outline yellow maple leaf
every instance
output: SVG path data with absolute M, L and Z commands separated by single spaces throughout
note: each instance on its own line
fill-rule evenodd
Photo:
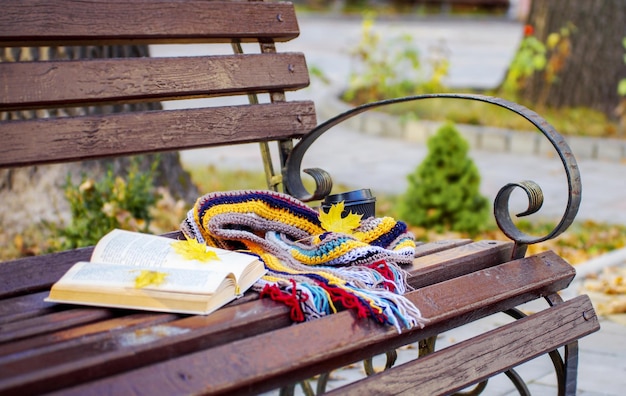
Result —
M 188 260 L 196 260 L 204 263 L 215 260 L 221 260 L 218 256 L 214 251 L 208 250 L 206 245 L 197 241 L 196 239 L 187 239 L 185 240 L 177 241 L 170 243 L 176 253 L 184 258 Z
M 141 288 L 152 285 L 157 286 L 161 284 L 165 281 L 167 274 L 162 272 L 146 270 L 141 270 L 139 275 L 135 279 L 135 288 Z
M 354 230 L 359 227 L 362 216 L 351 212 L 344 217 L 341 216 L 344 210 L 344 202 L 342 201 L 336 204 L 332 204 L 328 212 L 320 211 L 319 217 L 321 225 L 326 231 L 349 234 L 353 234 Z

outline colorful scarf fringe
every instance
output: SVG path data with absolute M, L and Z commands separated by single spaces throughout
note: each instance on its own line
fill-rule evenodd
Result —
M 381 322 L 395 326 L 399 330 L 423 325 L 424 321 L 418 309 L 402 295 L 407 291 L 406 274 L 399 266 L 410 264 L 414 257 L 415 243 L 405 224 L 388 217 L 362 219 L 355 235 L 328 232 L 321 227 L 317 211 L 288 195 L 269 191 L 232 191 L 211 193 L 199 198 L 180 227 L 186 236 L 215 247 L 248 250 L 261 258 L 268 270 L 267 274 L 253 286 L 261 295 L 286 304 L 291 308 L 291 316 L 294 321 L 303 321 L 337 312 L 341 307 L 354 310 L 358 317 L 372 317 Z

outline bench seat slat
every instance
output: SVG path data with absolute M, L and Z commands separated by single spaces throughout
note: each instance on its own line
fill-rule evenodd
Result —
M 57 312 L 44 316 L 31 318 L 17 322 L 4 324 L 2 327 L 2 334 L 0 334 L 0 343 L 13 341 L 40 334 L 60 329 L 63 329 L 78 325 L 89 323 L 111 317 L 112 313 L 107 311 L 90 308 L 77 309 Z
M 55 305 L 55 304 L 44 301 L 44 298 L 48 295 L 47 291 L 42 292 L 18 296 L 17 297 L 2 299 L 2 304 L 0 304 L 0 325 L 20 320 L 24 320 L 32 317 L 44 315 L 50 311 Z
M 105 2 L 94 2 L 86 0 L 3 0 L 0 16 L 0 46 L 28 46 L 137 44 L 156 43 L 231 42 L 234 38 L 245 42 L 261 39 L 272 39 L 276 41 L 288 41 L 298 36 L 299 30 L 293 5 L 278 2 L 258 3 L 254 2 L 187 0 L 136 0 L 129 2 L 122 0 L 112 0 Z M 19 19 L 18 24 L 12 22 Z
M 62 277 L 72 265 L 79 261 L 89 261 L 93 247 L 89 247 L 39 256 L 27 257 L 7 262 L 3 262 L 0 266 L 0 297 L 4 300 L 0 307 L 0 317 L 10 314 L 16 314 L 24 310 L 20 296 L 29 293 L 39 292 L 50 288 L 52 284 Z M 16 305 L 11 305 L 6 303 L 5 299 L 15 297 Z
M 227 141 L 231 144 L 297 138 L 317 124 L 313 102 L 305 101 L 241 106 L 232 106 L 163 111 L 123 113 L 100 116 L 70 117 L 19 121 L 0 124 L 0 135 L 5 143 L 0 148 L 0 168 L 7 166 L 20 166 L 89 159 L 172 150 L 181 150 L 223 144 Z
M 84 61 L 63 61 L 15 63 L 0 63 L 0 111 L 51 107 L 96 105 L 114 103 L 131 103 L 143 100 L 158 100 L 181 99 L 299 89 L 308 86 L 309 80 L 306 64 L 302 54 L 289 53 L 271 54 L 230 55 L 202 57 L 103 59 Z
M 88 260 L 94 248 L 90 247 L 57 253 L 20 259 L 4 263 L 0 267 L 0 277 L 4 282 L 0 284 L 0 295 L 3 299 L 0 309 L 0 323 L 9 323 L 42 315 L 54 308 L 57 304 L 42 301 L 48 294 L 47 289 L 55 282 L 77 261 Z M 502 256 L 511 253 L 511 242 L 499 242 L 495 244 L 477 242 L 464 245 L 465 255 L 477 261 L 481 256 L 489 267 L 503 262 Z M 414 287 L 422 287 L 426 284 L 421 280 L 423 274 L 421 269 L 407 267 L 410 274 L 409 283 Z M 449 261 L 455 259 L 439 254 L 439 262 L 431 261 L 432 268 L 438 265 L 450 268 Z M 454 249 L 457 243 L 446 244 L 436 242 L 423 244 L 422 249 L 429 249 L 429 245 L 438 250 L 443 246 Z M 460 275 L 471 272 L 463 263 L 457 263 L 456 266 L 464 268 L 454 271 Z M 180 232 L 174 232 L 166 235 L 175 238 L 180 237 Z M 243 301 L 246 297 L 237 301 Z M 46 268 L 45 272 L 40 270 Z M 46 290 L 39 292 L 32 291 Z
M 365 394 L 388 395 L 415 395 L 418 389 L 420 394 L 435 395 L 450 394 L 472 385 L 576 340 L 598 330 L 599 324 L 589 297 L 584 295 L 504 326 L 449 347 L 433 355 L 424 357 L 385 371 L 383 375 L 376 375 L 327 393 L 331 395 L 350 395 L 359 396 Z
M 309 322 L 283 328 L 155 364 L 63 390 L 63 394 L 121 394 L 239 393 L 256 393 L 271 389 L 283 381 L 294 381 L 365 358 L 377 353 L 435 335 L 473 319 L 492 314 L 564 288 L 574 277 L 574 269 L 553 253 L 508 262 L 406 294 L 422 311 L 429 322 L 426 327 L 399 334 L 392 328 L 379 325 L 370 320 L 356 320 L 353 314 L 347 311 Z M 316 343 L 302 343 L 302 334 L 316 338 Z M 473 284 L 478 293 L 471 293 L 461 285 Z M 212 367 L 210 374 L 206 372 L 205 367 Z M 322 352 L 317 345 L 326 345 Z M 506 274 L 520 274 L 517 276 L 502 276 Z
M 483 240 L 468 244 L 463 244 L 459 246 L 449 245 L 447 249 L 434 252 L 428 255 L 417 257 L 408 269 L 412 276 L 409 280 L 409 284 L 415 288 L 419 288 L 486 268 L 510 259 L 513 246 L 513 242 L 507 242 L 491 240 Z
M 156 313 L 133 313 L 124 316 L 111 318 L 84 325 L 76 326 L 66 329 L 49 332 L 10 343 L 4 344 L 0 347 L 0 363 L 3 359 L 1 357 L 19 353 L 21 358 L 24 359 L 29 356 L 37 356 L 37 361 L 44 352 L 49 353 L 54 350 L 67 348 L 67 344 L 71 343 L 75 344 L 80 343 L 82 339 L 89 336 L 110 334 L 110 332 L 122 329 L 128 330 L 155 325 L 168 322 L 180 318 L 175 314 L 157 314 Z
M 433 241 L 428 243 L 418 243 L 415 250 L 415 256 L 416 258 L 428 255 L 434 253 L 446 250 L 453 247 L 462 246 L 470 243 L 473 241 L 470 239 L 450 239 L 448 240 Z

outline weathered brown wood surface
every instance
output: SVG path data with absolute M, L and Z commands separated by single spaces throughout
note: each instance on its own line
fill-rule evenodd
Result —
M 0 93 L 0 111 L 65 106 L 75 106 L 112 103 L 130 103 L 141 100 L 166 100 L 268 92 L 274 90 L 294 90 L 308 86 L 309 78 L 303 54 L 279 54 L 259 54 L 161 58 L 98 59 L 86 61 L 60 61 L 20 63 L 0 63 L 0 79 L 3 89 Z
M 187 149 L 220 145 L 296 138 L 307 132 L 316 121 L 312 102 L 281 103 L 160 111 L 121 113 L 117 114 L 18 121 L 0 124 L 0 134 L 3 138 L 3 144 L 0 148 L 0 167 L 19 166 L 81 160 L 135 154 Z
M 299 31 L 294 8 L 290 3 L 270 2 L 254 2 L 187 0 L 136 0 L 130 1 L 120 0 L 100 1 L 78 0 L 3 0 L 0 16 L 0 46 L 48 46 L 61 41 L 72 45 L 97 44 L 148 43 L 159 43 L 230 42 L 234 40 L 257 42 L 261 40 L 287 41 L 299 36 Z
M 85 382 L 73 390 L 64 389 L 62 393 L 125 394 L 152 394 L 258 392 L 311 376 L 398 346 L 432 336 L 459 325 L 559 290 L 569 283 L 574 275 L 573 268 L 551 252 L 538 256 L 497 265 L 494 260 L 489 268 L 424 287 L 407 294 L 429 320 L 427 327 L 398 334 L 395 330 L 367 320 L 358 320 L 348 311 L 307 323 L 290 326 L 286 307 L 267 300 L 256 300 L 230 305 L 207 317 L 141 313 L 93 308 L 54 306 L 43 316 L 11 322 L 7 334 L 9 343 L 0 345 L 0 392 L 45 392 Z M 143 378 L 141 390 L 135 387 L 138 378 Z M 439 264 L 447 267 L 449 263 L 444 259 Z M 316 341 L 303 343 L 302 338 Z M 22 304 L 20 310 L 28 309 Z

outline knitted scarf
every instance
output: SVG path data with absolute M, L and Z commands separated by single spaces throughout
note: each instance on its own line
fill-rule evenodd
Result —
M 291 308 L 291 318 L 295 321 L 304 321 L 336 312 L 342 308 L 354 310 L 358 317 L 371 317 L 382 323 L 393 325 L 399 330 L 423 325 L 424 321 L 419 311 L 409 300 L 402 296 L 407 290 L 406 273 L 400 266 L 410 264 L 414 257 L 415 243 L 413 235 L 408 232 L 405 224 L 388 217 L 362 219 L 354 234 L 334 233 L 323 229 L 317 211 L 288 195 L 264 190 L 209 193 L 199 198 L 180 226 L 185 236 L 211 246 L 234 250 L 246 250 L 260 257 L 268 271 L 253 287 L 261 296 L 285 303 Z

